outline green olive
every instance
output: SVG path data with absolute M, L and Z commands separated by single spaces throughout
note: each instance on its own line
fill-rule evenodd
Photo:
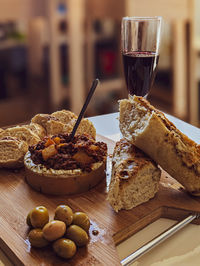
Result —
M 89 240 L 89 238 L 87 232 L 80 227 L 76 225 L 71 225 L 67 228 L 66 233 L 66 237 L 70 239 L 75 242 L 76 245 L 79 246 L 83 246 L 87 244 Z
M 26 218 L 26 222 L 29 227 L 32 227 L 31 221 L 30 217 L 31 211 L 30 211 L 27 216 Z
M 43 227 L 47 222 L 48 224 L 49 218 L 49 216 L 47 208 L 43 206 L 37 206 L 39 207 L 35 207 L 30 213 L 30 219 L 31 225 L 35 228 L 43 228 Z
M 53 241 L 61 237 L 65 234 L 66 228 L 66 224 L 64 222 L 56 220 L 52 220 L 43 227 L 43 232 L 44 238 L 48 240 L 49 241 Z
M 68 259 L 74 256 L 76 252 L 76 246 L 74 242 L 72 240 L 64 238 L 63 238 L 56 240 L 53 245 L 53 248 L 56 254 L 61 257 L 64 258 Z
M 69 206 L 65 205 L 60 205 L 56 208 L 55 213 L 54 219 L 56 220 L 64 221 L 67 226 L 71 224 L 73 219 L 73 212 L 71 208 Z
M 29 232 L 28 237 L 29 240 L 31 244 L 31 246 L 41 248 L 46 246 L 50 243 L 43 237 L 43 234 L 42 229 L 36 228 L 38 229 L 33 229 Z
M 73 224 L 77 225 L 84 229 L 87 232 L 89 229 L 90 225 L 90 221 L 88 215 L 82 212 L 75 212 L 73 216 Z

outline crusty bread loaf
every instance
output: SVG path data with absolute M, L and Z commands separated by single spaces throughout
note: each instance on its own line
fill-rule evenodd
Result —
M 120 130 L 124 137 L 142 150 L 154 160 L 167 172 L 184 186 L 192 195 L 200 196 L 200 146 L 190 139 L 176 128 L 175 125 L 168 120 L 163 113 L 154 108 L 148 101 L 141 97 L 134 96 L 132 99 L 125 99 L 120 101 Z
M 28 145 L 33 145 L 40 141 L 40 139 L 38 135 L 37 135 L 30 129 L 25 126 L 15 126 L 17 127 L 13 127 L 5 129 L 4 131 L 0 133 L 0 138 L 8 137 L 8 136 L 16 138 L 19 140 L 21 140 L 27 142 Z
M 0 138 L 0 168 L 18 168 L 23 166 L 24 162 L 24 156 L 27 151 L 28 151 L 28 147 L 27 143 L 21 140 L 11 137 L 6 137 L 4 138 Z
M 135 146 L 125 139 L 121 139 L 118 143 L 117 141 L 114 151 L 112 161 L 112 174 L 107 199 L 113 208 L 117 213 L 120 209 L 124 209 L 128 210 L 140 204 L 145 202 L 154 197 L 158 190 L 161 171 L 157 166 L 154 161 L 145 154 Z

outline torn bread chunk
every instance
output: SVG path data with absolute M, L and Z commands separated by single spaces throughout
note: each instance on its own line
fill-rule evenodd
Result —
M 193 195 L 200 196 L 200 146 L 177 129 L 175 125 L 166 118 L 164 114 L 155 108 L 146 100 L 142 97 L 134 96 L 130 99 L 125 99 L 120 101 L 120 129 L 123 136 L 124 137 L 146 153 L 167 172 L 178 181 Z
M 153 160 L 151 159 L 139 149 L 135 146 L 125 139 L 122 139 L 118 142 L 117 142 L 114 150 L 112 162 L 112 175 L 107 198 L 113 209 L 117 212 L 122 209 L 128 210 L 153 198 L 158 190 L 159 186 L 159 182 L 161 174 L 161 170 L 157 166 Z

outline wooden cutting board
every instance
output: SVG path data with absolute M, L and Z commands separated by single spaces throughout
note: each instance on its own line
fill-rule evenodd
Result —
M 191 196 L 176 182 L 164 172 L 163 172 L 159 191 L 155 198 L 129 211 L 123 210 L 116 214 L 106 200 L 109 177 L 94 188 L 86 193 L 72 196 L 50 196 L 41 194 L 33 190 L 24 180 L 24 169 L 17 171 L 0 169 L 0 246 L 13 262 L 16 265 L 108 265 L 120 265 L 120 261 L 114 244 L 117 244 L 152 222 L 162 217 L 170 218 L 179 220 L 193 212 L 200 212 L 200 203 L 196 198 Z M 48 208 L 50 214 L 50 218 L 53 219 L 55 209 L 58 204 L 67 204 L 75 211 L 81 211 L 86 212 L 89 216 L 91 221 L 91 225 L 89 233 L 90 241 L 87 247 L 79 248 L 77 253 L 71 260 L 65 260 L 56 256 L 51 247 L 40 249 L 31 248 L 27 239 L 28 227 L 26 224 L 26 217 L 28 212 L 33 208 L 37 206 L 42 205 Z M 109 153 L 111 153 L 115 144 L 114 142 L 99 135 L 98 139 L 107 143 L 109 148 Z M 200 219 L 193 221 L 200 225 Z M 97 230 L 98 234 L 94 235 L 92 230 Z

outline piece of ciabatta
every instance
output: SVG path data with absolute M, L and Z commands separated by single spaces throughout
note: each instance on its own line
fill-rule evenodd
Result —
M 125 139 L 121 139 L 118 143 L 117 141 L 114 151 L 112 161 L 112 174 L 107 199 L 113 208 L 117 213 L 120 209 L 124 209 L 128 210 L 132 208 L 153 198 L 158 190 L 161 171 L 152 159 L 135 146 Z
M 146 100 L 142 97 L 135 96 L 129 99 L 120 100 L 120 130 L 124 137 L 146 153 L 174 178 L 178 181 L 193 195 L 200 196 L 200 146 L 177 129 L 175 125 L 166 118 L 164 114 L 155 108 Z

